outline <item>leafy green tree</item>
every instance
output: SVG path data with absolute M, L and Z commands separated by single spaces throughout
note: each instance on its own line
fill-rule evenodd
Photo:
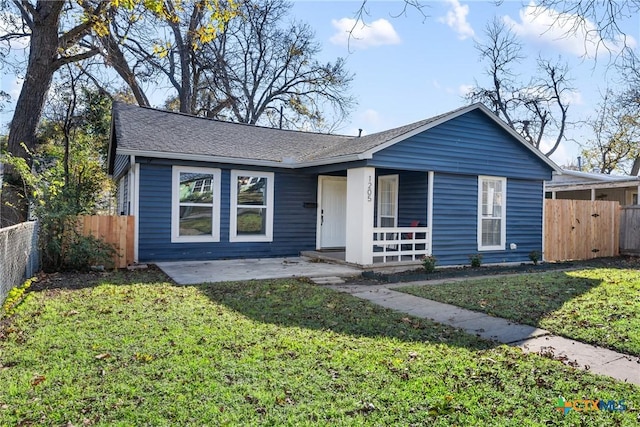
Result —
M 173 9 L 181 9 L 192 2 L 185 0 L 176 0 L 172 2 L 160 0 L 0 0 L 0 20 L 6 32 L 0 36 L 0 66 L 9 66 L 25 77 L 10 125 L 8 137 L 8 151 L 30 163 L 30 154 L 36 151 L 37 129 L 54 76 L 66 65 L 80 63 L 98 55 L 104 56 L 104 64 L 112 65 L 132 90 L 138 102 L 143 105 L 148 104 L 133 70 L 120 49 L 120 41 L 110 31 L 110 22 L 119 10 L 141 8 L 168 19 L 180 19 Z M 25 198 L 11 191 L 16 185 L 11 185 L 3 189 L 3 200 L 9 200 L 14 209 L 6 210 L 4 203 L 0 208 L 0 227 L 25 220 L 26 206 L 21 203 Z M 219 0 L 200 0 L 201 4 L 212 11 L 209 15 L 214 20 L 202 25 L 203 31 L 196 38 L 202 37 L 226 19 Z M 25 39 L 28 43 L 28 54 L 26 62 L 16 59 L 12 54 L 16 49 L 24 50 Z M 8 167 L 8 179 L 11 184 L 17 184 L 19 177 L 13 175 L 12 167 Z M 134 25 L 138 22 L 130 21 L 128 25 Z
M 31 154 L 32 162 L 31 166 L 22 158 L 7 153 L 5 161 L 20 174 L 24 191 L 33 210 L 33 215 L 40 221 L 39 241 L 43 257 L 44 270 L 82 269 L 94 264 L 108 264 L 114 252 L 113 248 L 94 238 L 80 235 L 77 229 L 77 216 L 94 214 L 99 212 L 109 205 L 112 183 L 106 174 L 104 166 L 110 118 L 110 100 L 107 96 L 80 84 L 75 75 L 67 81 L 56 84 L 56 93 L 50 101 L 37 132 L 38 150 Z
M 621 94 L 616 94 L 609 89 L 604 95 L 596 117 L 589 121 L 594 137 L 588 141 L 582 151 L 582 157 L 587 169 L 606 174 L 616 173 L 632 174 L 635 162 L 640 156 L 640 97 L 636 90 L 631 89 Z

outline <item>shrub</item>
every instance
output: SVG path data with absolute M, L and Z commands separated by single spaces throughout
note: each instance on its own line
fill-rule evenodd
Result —
M 435 271 L 436 263 L 437 259 L 433 256 L 432 255 L 428 256 L 424 256 L 422 259 L 422 265 L 426 273 L 431 273 Z
M 482 254 L 473 254 L 469 256 L 470 262 L 470 264 L 472 268 L 477 268 L 481 266 L 482 260 Z
M 534 251 L 536 250 L 529 252 L 529 259 L 532 261 L 534 265 L 538 265 L 538 263 L 541 258 L 541 253 L 538 251 Z
M 2 305 L 2 315 L 6 317 L 10 316 L 15 313 L 15 311 L 22 301 L 24 301 L 26 292 L 31 285 L 37 278 L 30 278 L 25 281 L 21 286 L 17 286 L 11 289 Z

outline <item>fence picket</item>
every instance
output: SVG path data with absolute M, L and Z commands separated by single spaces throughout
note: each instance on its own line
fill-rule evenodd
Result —
M 110 244 L 114 245 L 116 252 L 114 259 L 114 265 L 118 268 L 124 268 L 133 263 L 134 259 L 134 249 L 133 245 L 134 231 L 134 216 L 101 216 L 95 215 L 80 217 L 78 222 L 79 232 L 84 235 L 92 235 Z
M 559 261 L 589 259 L 601 257 L 619 256 L 620 224 L 620 208 L 618 202 L 604 201 L 562 200 L 554 200 L 546 199 L 545 204 L 545 236 L 544 258 L 548 261 Z

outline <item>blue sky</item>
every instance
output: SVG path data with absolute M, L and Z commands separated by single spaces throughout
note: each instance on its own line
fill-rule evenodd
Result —
M 616 74 L 606 67 L 610 57 L 601 49 L 596 56 L 596 47 L 600 40 L 597 33 L 591 33 L 587 43 L 582 33 L 567 38 L 566 31 L 576 18 L 569 15 L 563 16 L 566 27 L 550 27 L 555 11 L 535 10 L 532 3 L 504 0 L 498 5 L 493 1 L 465 1 L 461 0 L 423 1 L 425 16 L 410 7 L 405 15 L 400 15 L 404 4 L 401 0 L 391 1 L 368 0 L 364 22 L 355 23 L 354 16 L 362 1 L 317 1 L 304 0 L 293 2 L 292 17 L 310 24 L 323 48 L 319 59 L 332 62 L 338 57 L 346 57 L 348 70 L 354 74 L 352 93 L 359 103 L 350 118 L 338 132 L 356 135 L 361 127 L 368 134 L 433 116 L 465 105 L 464 94 L 476 82 L 487 85 L 488 80 L 473 42 L 483 40 L 485 26 L 496 16 L 510 25 L 523 43 L 527 60 L 519 70 L 523 81 L 528 81 L 539 55 L 568 62 L 574 90 L 570 95 L 570 121 L 584 120 L 595 112 L 602 91 L 616 84 Z M 568 136 L 575 141 L 567 141 L 551 158 L 560 165 L 568 163 L 580 154 L 579 142 L 589 138 L 588 127 L 581 125 L 569 130 Z M 628 35 L 627 43 L 635 47 L 640 37 L 640 17 L 622 23 Z M 17 97 L 21 83 L 11 74 L 2 76 L 2 89 Z M 0 116 L 0 124 L 5 125 L 11 117 L 11 105 Z M 152 104 L 162 105 L 163 95 L 151 96 Z M 355 27 L 353 37 L 349 38 L 347 31 Z M 615 52 L 615 43 L 609 43 Z
M 491 1 L 474 1 L 452 0 L 425 3 L 426 19 L 418 11 L 409 9 L 406 15 L 396 16 L 404 9 L 401 1 L 370 1 L 367 6 L 369 13 L 364 19 L 366 26 L 356 23 L 355 38 L 348 39 L 345 32 L 353 27 L 355 12 L 361 3 L 354 1 L 296 1 L 292 11 L 296 18 L 307 22 L 316 30 L 317 39 L 324 45 L 323 57 L 328 60 L 340 56 L 347 58 L 347 68 L 354 73 L 353 92 L 358 99 L 358 106 L 341 132 L 355 135 L 361 127 L 365 133 L 371 133 L 419 120 L 457 108 L 465 103 L 464 94 L 476 81 L 481 84 L 489 83 L 473 41 L 483 41 L 485 26 L 496 16 L 510 25 L 523 43 L 527 59 L 520 69 L 523 81 L 527 82 L 540 54 L 554 60 L 559 59 L 568 62 L 574 89 L 570 95 L 570 120 L 585 120 L 597 108 L 602 90 L 616 85 L 616 75 L 606 67 L 609 61 L 608 53 L 602 49 L 596 54 L 598 39 L 593 33 L 586 44 L 583 33 L 572 37 L 565 37 L 566 29 L 575 22 L 571 16 L 564 16 L 567 27 L 550 27 L 554 11 L 535 11 L 532 6 L 519 1 L 505 1 L 498 5 Z M 551 158 L 560 164 L 565 164 L 579 155 L 580 148 L 576 142 L 568 141 Z M 627 43 L 635 46 L 640 37 L 640 16 L 635 21 L 622 23 L 628 31 Z M 590 136 L 583 125 L 570 130 L 569 136 L 577 141 L 583 141 Z

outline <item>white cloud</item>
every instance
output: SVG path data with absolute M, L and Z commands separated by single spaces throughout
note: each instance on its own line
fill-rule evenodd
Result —
M 401 43 L 401 39 L 390 22 L 384 19 L 379 19 L 368 24 L 349 18 L 342 18 L 338 20 L 332 20 L 332 24 L 338 31 L 329 39 L 333 44 L 346 46 L 363 49 L 386 45 L 393 45 Z
M 561 97 L 562 101 L 567 104 L 574 105 L 584 105 L 583 96 L 582 98 L 582 93 L 576 90 L 570 90 L 572 91 L 567 91 L 562 93 Z
M 472 91 L 475 86 L 470 84 L 462 84 L 458 86 L 458 94 L 463 97 L 467 95 Z
M 577 154 L 570 149 L 567 145 L 567 141 L 562 141 L 554 153 L 550 157 L 550 159 L 560 166 L 567 165 L 576 159 Z M 545 153 L 550 150 L 555 143 L 555 139 L 543 138 L 540 144 L 540 152 Z
M 438 18 L 439 22 L 446 24 L 458 34 L 458 38 L 462 40 L 471 37 L 475 34 L 473 29 L 467 20 L 467 16 L 469 12 L 469 5 L 461 5 L 458 0 L 445 0 L 451 8 L 444 17 Z
M 593 59 L 597 57 L 598 53 L 619 52 L 623 46 L 622 41 L 607 41 L 601 37 L 596 25 L 592 22 L 579 16 L 558 12 L 554 10 L 537 6 L 533 2 L 519 12 L 519 22 L 508 16 L 504 16 L 505 23 L 512 27 L 514 32 L 524 38 L 551 46 L 557 49 L 574 55 Z M 627 35 L 626 42 L 627 46 L 636 46 L 636 40 Z
M 367 109 L 356 114 L 356 118 L 352 122 L 353 127 L 349 128 L 347 131 L 348 135 L 359 135 L 359 129 L 362 129 L 362 136 L 388 129 L 388 122 L 383 118 L 379 112 L 373 109 Z

